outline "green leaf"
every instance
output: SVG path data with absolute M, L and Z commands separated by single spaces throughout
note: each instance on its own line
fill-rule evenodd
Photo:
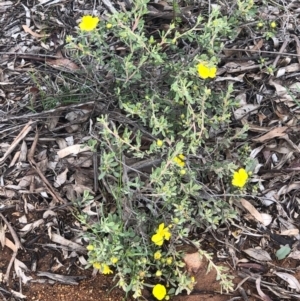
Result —
M 288 254 L 290 253 L 291 249 L 289 246 L 290 245 L 284 245 L 286 246 L 281 246 L 281 247 L 278 251 L 277 249 L 276 256 L 278 260 L 281 260 L 287 257 Z

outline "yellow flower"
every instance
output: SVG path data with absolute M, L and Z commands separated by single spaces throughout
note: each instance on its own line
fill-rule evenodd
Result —
M 206 86 L 204 89 L 204 93 L 206 96 L 210 96 L 211 94 L 211 89 L 208 89 Z
M 183 168 L 185 166 L 185 162 L 183 161 L 179 161 L 177 164 L 181 167 Z
M 109 266 L 105 264 L 104 264 L 103 265 L 102 273 L 105 274 L 109 274 L 114 272 L 109 268 Z
M 275 21 L 273 21 L 270 23 L 270 27 L 274 29 L 275 29 L 277 25 Z
M 163 246 L 162 245 L 164 241 L 164 237 L 158 234 L 154 234 L 151 239 L 153 243 L 159 246 Z
M 153 295 L 156 299 L 160 300 L 164 299 L 164 298 L 166 295 L 166 290 L 165 286 L 160 284 L 156 284 L 153 288 L 152 293 Z
M 169 265 L 171 265 L 173 260 L 172 257 L 168 257 L 166 260 L 166 263 Z
M 232 181 L 232 185 L 240 188 L 244 187 L 247 181 L 248 177 L 248 175 L 245 169 L 242 168 L 235 172 L 234 173 Z
M 162 255 L 160 251 L 158 251 L 154 253 L 154 258 L 155 260 L 159 260 L 160 259 Z
M 178 162 L 182 161 L 177 157 L 176 156 L 173 160 L 174 162 L 178 164 Z
M 265 24 L 261 21 L 260 20 L 257 24 L 258 29 L 259 28 L 262 28 L 264 25 Z
M 156 141 L 157 146 L 160 147 L 163 145 L 163 141 L 159 139 Z
M 215 66 L 211 66 L 206 62 L 202 62 L 197 65 L 197 67 L 198 73 L 200 77 L 204 79 L 211 78 L 215 78 L 216 76 L 217 68 Z
M 179 220 L 176 216 L 173 220 L 174 225 L 175 224 L 178 224 L 179 222 Z
M 111 23 L 107 23 L 106 26 L 107 29 L 109 29 L 113 26 L 112 25 Z
M 67 44 L 68 43 L 71 43 L 73 39 L 74 38 L 70 35 L 67 35 L 65 40 Z
M 180 155 L 176 157 L 172 160 L 176 163 L 176 164 L 183 168 L 185 166 L 185 162 L 181 159 L 179 157 Z M 182 156 L 185 158 L 183 155 Z
M 161 223 L 159 226 L 157 231 L 156 232 L 156 233 L 164 238 L 164 239 L 169 240 L 171 236 L 171 233 L 169 231 L 169 227 L 164 227 L 164 223 Z
M 89 245 L 86 247 L 88 251 L 90 251 L 94 250 L 94 246 L 93 245 Z
M 182 175 L 182 176 L 186 174 L 186 170 L 185 169 L 181 169 L 180 171 L 180 175 Z
M 157 270 L 155 275 L 158 277 L 162 276 L 162 271 L 158 270 Z
M 179 153 L 178 158 L 183 161 L 184 160 L 187 158 L 182 154 L 180 154 Z
M 158 228 L 156 232 L 157 233 L 153 235 L 151 239 L 156 245 L 161 246 L 163 245 L 164 240 L 169 240 L 171 236 L 171 234 L 168 227 L 164 227 L 164 223 L 161 223 Z
M 93 266 L 95 269 L 99 269 L 100 271 L 101 267 L 101 263 L 97 262 L 96 261 L 93 265 Z
M 113 264 L 116 264 L 118 262 L 118 258 L 117 257 L 113 257 L 110 259 Z
M 93 17 L 89 15 L 85 16 L 84 15 L 79 25 L 79 28 L 83 31 L 91 31 L 95 29 L 99 21 L 99 18 L 97 17 Z

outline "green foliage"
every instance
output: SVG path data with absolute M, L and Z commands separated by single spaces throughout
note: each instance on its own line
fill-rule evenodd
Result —
M 276 251 L 276 256 L 278 260 L 281 260 L 285 258 L 290 254 L 291 250 L 292 249 L 288 246 L 290 245 L 284 245 L 286 246 L 281 246 L 281 248 L 280 249 Z
M 245 138 L 246 127 L 238 133 L 232 133 L 229 127 L 232 111 L 237 105 L 232 99 L 232 85 L 224 91 L 219 91 L 211 80 L 201 78 L 197 65 L 201 62 L 207 62 L 209 66 L 216 66 L 224 37 L 234 36 L 234 22 L 221 14 L 215 6 L 210 14 L 185 22 L 175 18 L 165 30 L 148 31 L 146 24 L 147 14 L 147 0 L 137 0 L 130 11 L 116 13 L 107 17 L 107 21 L 101 20 L 97 29 L 90 32 L 80 31 L 77 38 L 68 37 L 69 48 L 78 51 L 76 59 L 92 61 L 94 67 L 90 69 L 99 85 L 97 90 L 111 97 L 111 101 L 118 106 L 130 121 L 115 123 L 105 115 L 98 118 L 101 163 L 99 167 L 99 175 L 106 197 L 99 206 L 99 218 L 95 220 L 81 212 L 79 219 L 88 229 L 86 236 L 89 241 L 89 265 L 99 269 L 104 273 L 110 273 L 112 267 L 119 286 L 126 292 L 134 291 L 134 298 L 139 298 L 144 287 L 152 287 L 157 283 L 164 283 L 168 288 L 169 295 L 192 291 L 194 280 L 183 268 L 181 246 L 190 240 L 199 250 L 199 255 L 205 256 L 216 271 L 223 287 L 227 292 L 233 286 L 225 270 L 213 264 L 211 255 L 203 251 L 194 238 L 197 231 L 206 227 L 215 228 L 236 214 L 225 200 L 214 195 L 206 185 L 208 180 L 215 184 L 220 182 L 227 188 L 231 187 L 231 176 L 238 166 L 225 159 L 224 150 L 228 149 L 233 141 Z M 244 18 L 251 11 L 254 3 L 237 1 Z M 171 232 L 170 240 L 161 234 L 159 229 L 162 224 Z M 218 132 L 222 132 L 222 137 L 217 144 L 208 142 L 215 138 Z M 162 245 L 156 244 L 153 235 L 162 236 Z M 89 141 L 94 151 L 97 146 L 97 142 Z M 208 153 L 208 160 L 201 160 Z M 86 195 L 83 202 L 90 202 Z M 162 258 L 155 258 L 158 251 Z

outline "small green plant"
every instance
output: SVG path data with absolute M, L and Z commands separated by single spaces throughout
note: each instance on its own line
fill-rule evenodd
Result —
M 255 12 L 254 7 L 254 0 L 237 0 L 237 4 L 238 8 L 237 12 L 242 16 L 248 18 L 250 17 L 248 16 L 253 16 Z
M 225 91 L 217 91 L 213 81 L 217 74 L 218 55 L 223 47 L 223 37 L 234 36 L 234 24 L 215 7 L 207 17 L 200 16 L 180 28 L 179 23 L 184 21 L 178 18 L 171 21 L 168 28 L 154 33 L 148 30 L 145 24 L 148 0 L 137 0 L 130 11 L 116 13 L 106 17 L 106 21 L 90 16 L 85 16 L 79 26 L 78 37 L 67 37 L 69 48 L 78 52 L 77 59 L 83 61 L 88 58 L 95 65 L 90 70 L 99 83 L 97 90 L 104 94 L 108 94 L 126 117 L 123 122 L 115 122 L 106 115 L 101 116 L 96 120 L 99 131 L 99 150 L 101 159 L 99 178 L 103 186 L 105 198 L 98 208 L 99 216 L 96 220 L 80 212 L 79 219 L 88 229 L 85 235 L 88 240 L 88 267 L 92 266 L 105 274 L 114 274 L 118 284 L 126 293 L 133 292 L 133 298 L 140 298 L 144 287 L 150 287 L 154 296 L 158 300 L 168 300 L 169 296 L 183 292 L 191 293 L 196 280 L 184 269 L 182 245 L 191 242 L 198 250 L 199 256 L 205 256 L 209 263 L 209 267 L 216 270 L 223 289 L 230 291 L 233 285 L 227 272 L 221 267 L 214 265 L 211 255 L 202 250 L 196 239 L 197 230 L 208 227 L 215 229 L 218 225 L 235 216 L 235 212 L 225 200 L 216 196 L 207 186 L 209 181 L 212 187 L 232 188 L 232 183 L 239 188 L 246 188 L 248 175 L 243 167 L 234 174 L 241 163 L 225 160 L 224 152 L 234 140 L 245 138 L 246 127 L 234 135 L 228 127 L 231 120 L 231 112 L 237 105 L 231 96 L 233 88 L 230 84 Z M 237 1 L 246 16 L 253 7 L 253 2 Z M 209 143 L 210 139 L 215 139 L 218 132 L 224 133 L 217 143 Z M 193 45 L 194 52 L 187 51 L 186 44 Z M 94 151 L 98 147 L 95 143 L 89 142 Z M 83 200 L 90 202 L 86 194 Z

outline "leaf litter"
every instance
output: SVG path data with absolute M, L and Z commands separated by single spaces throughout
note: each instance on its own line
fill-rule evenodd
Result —
M 0 131 L 2 135 L 0 165 L 6 165 L 1 178 L 1 204 L 0 211 L 11 217 L 10 222 L 15 229 L 7 231 L 7 226 L 0 224 L 0 242 L 17 254 L 21 245 L 7 237 L 13 233 L 21 239 L 24 246 L 40 246 L 49 252 L 60 249 L 65 259 L 71 255 L 83 262 L 85 252 L 84 243 L 80 238 L 81 229 L 79 224 L 70 218 L 71 238 L 64 237 L 66 228 L 61 228 L 59 221 L 67 216 L 68 208 L 75 199 L 82 197 L 85 190 L 95 193 L 92 178 L 97 176 L 93 170 L 94 160 L 90 147 L 85 144 L 92 136 L 97 136 L 96 125 L 90 127 L 90 121 L 106 111 L 115 122 L 117 116 L 125 123 L 127 117 L 107 111 L 107 106 L 86 99 L 85 103 L 62 106 L 59 100 L 56 109 L 42 110 L 36 99 L 34 112 L 21 105 L 11 108 L 10 103 L 21 104 L 38 97 L 43 89 L 55 91 L 55 87 L 24 87 L 23 82 L 31 81 L 25 71 L 34 71 L 45 61 L 49 72 L 56 72 L 58 78 L 61 70 L 76 73 L 81 68 L 56 49 L 64 43 L 60 35 L 47 36 L 51 42 L 44 42 L 43 23 L 34 17 L 37 7 L 27 6 L 13 7 L 13 1 L 0 2 L 0 11 L 7 20 L 25 14 L 24 22 L 9 26 L 5 24 L 0 40 L 2 45 L 8 45 L 0 61 L 8 67 L 4 70 L 0 80 L 1 114 Z M 298 226 L 300 197 L 298 192 L 300 187 L 298 173 L 300 168 L 299 153 L 299 110 L 297 74 L 299 70 L 299 57 L 291 56 L 300 52 L 299 39 L 290 33 L 290 49 L 281 37 L 273 37 L 272 42 L 261 37 L 240 50 L 238 42 L 232 47 L 226 46 L 224 58 L 216 81 L 221 86 L 233 82 L 240 105 L 234 113 L 234 118 L 249 126 L 249 143 L 253 152 L 253 158 L 257 158 L 257 165 L 251 181 L 258 183 L 259 191 L 257 195 L 243 196 L 239 204 L 235 204 L 240 221 L 227 224 L 227 228 L 214 233 L 221 242 L 218 246 L 224 248 L 223 254 L 216 252 L 217 257 L 232 261 L 242 279 L 255 284 L 257 294 L 264 300 L 274 300 L 273 296 L 283 299 L 300 298 L 297 265 L 297 261 L 277 262 L 275 253 L 285 247 L 292 251 L 287 255 L 288 260 L 299 260 L 299 235 Z M 14 258 L 14 269 L 24 283 L 31 282 L 30 269 L 21 259 Z M 163 1 L 160 5 L 152 2 L 150 16 L 168 20 L 173 13 L 163 9 L 167 6 Z M 262 19 L 285 17 L 276 6 L 270 5 L 259 13 Z M 189 254 L 186 258 L 187 269 L 197 273 L 202 263 L 196 255 Z M 64 30 L 62 16 L 55 13 L 50 23 L 60 31 Z M 58 281 L 64 279 L 63 275 L 40 271 L 36 275 Z M 97 200 L 83 208 L 88 214 L 97 216 Z M 41 7 L 59 7 L 61 1 L 39 1 Z M 263 68 L 254 56 L 258 54 L 262 55 L 270 54 Z M 118 7 L 109 1 L 103 1 L 105 9 L 113 13 Z M 280 67 L 273 76 L 266 73 L 266 67 L 271 65 Z M 286 6 L 290 13 L 298 11 L 297 3 L 293 1 Z M 26 212 L 27 222 L 17 220 L 22 209 Z M 10 290 L 13 296 L 21 299 L 25 298 L 21 292 Z M 8 43 L 9 39 L 19 37 L 19 43 Z M 205 234 L 201 239 L 211 241 L 211 236 Z M 43 10 L 38 13 L 44 18 L 46 14 Z M 44 56 L 44 49 L 53 54 Z M 286 26 L 295 26 L 287 20 Z M 78 83 L 82 84 L 81 78 L 77 77 Z M 248 92 L 238 95 L 244 89 Z M 95 8 L 90 1 L 90 9 Z M 286 258 L 287 250 L 281 258 Z M 67 23 L 70 29 L 75 26 Z M 64 268 L 58 265 L 57 271 Z

